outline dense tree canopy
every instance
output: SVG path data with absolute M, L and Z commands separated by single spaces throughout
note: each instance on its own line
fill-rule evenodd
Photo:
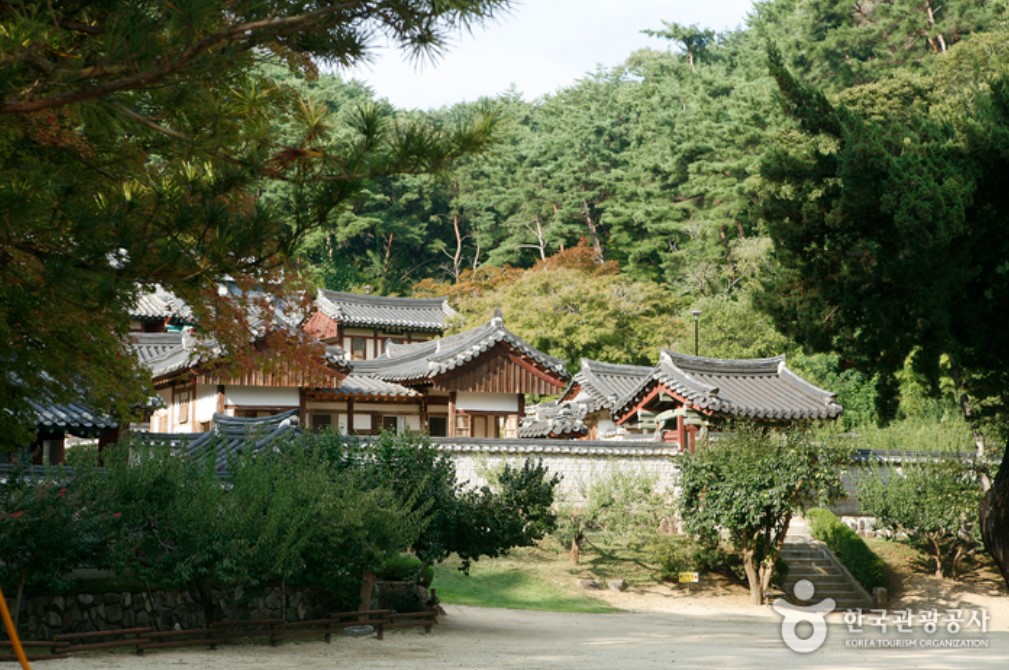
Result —
M 503 0 L 410 1 L 364 0 L 344 3 L 206 2 L 5 3 L 0 16 L 0 213 L 0 338 L 4 371 L 0 381 L 0 434 L 14 443 L 24 442 L 25 427 L 34 424 L 27 398 L 58 401 L 85 396 L 99 407 L 139 401 L 142 383 L 120 343 L 138 288 L 161 282 L 208 315 L 214 308 L 213 282 L 225 275 L 256 277 L 260 283 L 281 266 L 309 231 L 328 223 L 331 212 L 358 192 L 369 179 L 401 172 L 432 172 L 489 140 L 494 124 L 490 117 L 441 121 L 397 118 L 375 105 L 361 104 L 344 114 L 335 128 L 329 111 L 262 73 L 259 62 L 277 61 L 312 78 L 320 61 L 344 66 L 362 60 L 379 33 L 412 52 L 436 53 L 452 31 L 484 20 L 507 3 Z M 255 196 L 270 179 L 289 183 L 285 198 L 272 200 Z

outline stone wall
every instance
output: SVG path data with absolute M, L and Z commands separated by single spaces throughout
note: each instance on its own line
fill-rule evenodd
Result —
M 206 625 L 205 607 L 190 592 L 158 591 L 83 593 L 58 596 L 43 595 L 26 597 L 22 604 L 19 627 L 26 639 L 51 639 L 55 634 L 138 627 L 151 627 L 160 630 L 200 628 Z M 214 617 L 223 620 L 246 619 L 278 619 L 285 615 L 288 621 L 299 621 L 324 617 L 328 611 L 309 591 L 288 590 L 285 609 L 280 587 L 248 593 L 241 587 L 213 592 Z M 8 599 L 9 606 L 13 607 L 13 601 Z
M 676 448 L 662 443 L 605 441 L 597 442 L 574 440 L 494 440 L 468 441 L 460 439 L 439 439 L 435 446 L 455 460 L 457 479 L 466 485 L 481 486 L 506 464 L 519 467 L 527 458 L 541 460 L 551 474 L 559 474 L 562 478 L 557 491 L 557 502 L 574 503 L 584 502 L 584 494 L 589 484 L 617 473 L 639 474 L 654 477 L 657 491 L 673 493 L 678 467 L 674 461 L 678 452 Z

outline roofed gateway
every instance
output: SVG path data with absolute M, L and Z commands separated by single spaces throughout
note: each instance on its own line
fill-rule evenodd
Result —
M 758 359 L 719 359 L 699 357 L 663 350 L 658 364 L 648 377 L 617 403 L 612 415 L 618 426 L 640 420 L 643 412 L 653 415 L 658 429 L 671 423 L 675 423 L 675 436 L 662 432 L 664 439 L 674 438 L 684 448 L 692 448 L 698 430 L 711 424 L 733 419 L 755 420 L 763 423 L 782 424 L 798 421 L 829 420 L 837 418 L 843 411 L 834 394 L 804 380 L 787 368 L 784 356 Z

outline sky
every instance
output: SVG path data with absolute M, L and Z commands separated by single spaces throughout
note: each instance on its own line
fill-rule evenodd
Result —
M 672 46 L 669 41 L 644 35 L 642 29 L 662 30 L 664 21 L 706 27 L 721 31 L 742 26 L 753 0 L 517 0 L 510 11 L 469 35 L 461 33 L 443 56 L 434 61 L 413 62 L 388 46 L 377 47 L 372 64 L 335 72 L 345 79 L 358 79 L 399 108 L 430 109 L 499 94 L 514 85 L 527 101 L 570 85 L 599 67 L 619 66 L 634 50 L 647 47 L 664 50 Z

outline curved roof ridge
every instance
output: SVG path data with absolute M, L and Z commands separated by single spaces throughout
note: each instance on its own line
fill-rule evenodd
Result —
M 397 296 L 385 296 L 379 295 L 337 291 L 320 287 L 319 292 L 327 299 L 331 301 L 335 300 L 365 304 L 380 304 L 417 307 L 426 306 L 437 307 L 441 309 L 443 304 L 447 305 L 447 298 L 443 297 L 437 298 L 421 298 Z
M 786 360 L 783 354 L 764 358 L 730 359 L 695 356 L 662 348 L 660 357 L 668 360 L 672 365 L 685 371 L 724 373 L 728 372 L 777 374 L 779 365 Z
M 825 404 L 831 404 L 835 402 L 837 397 L 836 393 L 830 391 L 822 388 L 804 379 L 791 370 L 787 365 L 783 356 L 779 368 L 779 374 L 783 381 L 804 390 L 821 395 L 824 399 Z

